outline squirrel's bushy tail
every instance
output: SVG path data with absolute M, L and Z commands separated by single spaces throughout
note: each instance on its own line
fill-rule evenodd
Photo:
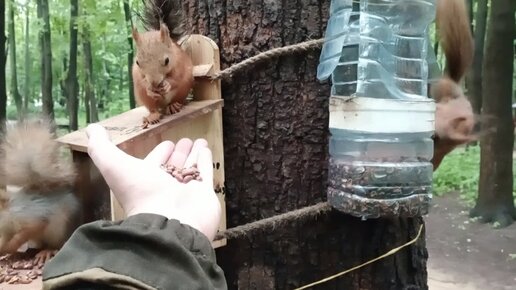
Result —
M 459 83 L 473 62 L 474 50 L 474 41 L 470 27 L 470 21 L 467 10 L 465 0 L 438 0 L 436 8 L 436 25 L 439 35 L 442 49 L 446 57 L 446 63 L 445 72 L 448 77 L 457 83 Z
M 186 34 L 181 0 L 144 0 L 144 8 L 141 16 L 141 20 L 146 30 L 159 30 L 161 22 L 167 25 L 170 33 L 170 37 L 175 41 L 177 41 Z
M 32 189 L 42 192 L 46 190 L 52 190 L 60 187 L 73 185 L 76 175 L 75 168 L 71 160 L 61 155 L 61 146 L 55 139 L 55 135 L 53 132 L 53 123 L 44 119 L 27 119 L 11 124 L 6 124 L 0 143 L 1 178 L 0 183 Z

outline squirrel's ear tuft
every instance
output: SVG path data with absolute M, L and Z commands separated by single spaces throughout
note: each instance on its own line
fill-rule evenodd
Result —
M 160 26 L 160 38 L 162 42 L 166 43 L 169 39 L 169 30 L 167 26 L 163 23 L 161 23 Z
M 136 27 L 133 26 L 132 29 L 132 36 L 135 42 L 138 43 L 139 43 L 140 39 L 139 34 L 136 28 Z

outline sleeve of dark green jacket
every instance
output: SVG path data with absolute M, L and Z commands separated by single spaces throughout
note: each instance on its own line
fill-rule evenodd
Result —
M 158 215 L 148 214 L 139 214 L 118 222 L 100 221 L 86 224 L 78 228 L 56 256 L 48 262 L 43 271 L 43 289 L 190 289 L 227 289 L 223 271 L 216 263 L 215 253 L 209 241 L 202 233 L 191 227 Z

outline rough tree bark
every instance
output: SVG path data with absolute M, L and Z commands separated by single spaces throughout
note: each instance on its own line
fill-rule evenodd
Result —
M 516 217 L 516 212 L 513 197 L 513 174 L 512 165 L 513 159 L 514 125 L 512 121 L 512 111 L 511 107 L 512 99 L 513 57 L 513 41 L 515 33 L 515 18 L 516 2 L 512 0 L 497 0 L 491 2 L 491 6 L 484 59 L 483 94 L 482 114 L 488 116 L 495 117 L 495 124 L 496 132 L 490 133 L 481 139 L 481 165 L 479 187 L 479 194 L 475 208 L 471 211 L 471 216 L 479 216 L 483 222 L 497 222 L 502 227 L 510 225 Z
M 77 64 L 78 38 L 78 30 L 76 21 L 78 14 L 78 0 L 70 0 L 70 32 L 69 61 L 67 69 L 66 84 L 67 100 L 67 104 L 69 115 L 69 130 L 78 130 L 78 109 L 79 105 L 78 96 Z
M 18 116 L 21 117 L 22 111 L 22 99 L 18 87 L 18 77 L 16 57 L 16 48 L 15 27 L 14 12 L 15 8 L 14 4 L 12 0 L 8 1 L 9 5 L 9 18 L 8 22 L 9 38 L 9 59 L 11 78 L 10 89 L 11 95 L 14 99 L 17 110 Z
M 85 106 L 87 110 L 87 122 L 96 122 L 99 120 L 97 107 L 97 103 L 95 94 L 95 90 L 93 72 L 93 62 L 91 46 L 89 24 L 84 24 L 83 43 L 84 66 L 85 74 L 85 82 L 84 86 L 85 94 Z
M 6 55 L 5 50 L 6 52 L 5 45 L 6 40 L 5 31 L 5 0 L 0 5 L 0 128 L 2 127 L 6 118 L 7 93 L 6 90 L 6 74 L 5 65 Z
M 488 7 L 488 0 L 477 0 L 477 7 L 475 19 L 475 27 L 474 31 L 475 47 L 474 58 L 468 79 L 470 79 L 468 86 L 468 94 L 475 114 L 480 114 L 482 105 L 482 68 L 484 49 L 484 44 L 486 32 L 486 27 Z
M 131 109 L 135 108 L 136 104 L 134 94 L 134 90 L 132 76 L 132 65 L 134 61 L 134 56 L 133 43 L 131 34 L 131 30 L 133 26 L 130 9 L 129 0 L 124 0 L 123 5 L 127 30 L 127 35 L 128 35 L 127 39 L 129 46 L 129 51 L 127 55 L 128 63 L 128 71 L 127 69 L 129 84 L 129 100 Z
M 326 200 L 328 144 L 328 110 L 329 86 L 320 84 L 315 78 L 320 49 L 309 53 L 285 57 L 262 64 L 233 78 L 233 83 L 223 83 L 225 168 L 226 177 L 227 225 L 231 227 L 310 205 Z M 271 231 L 236 240 L 229 240 L 228 245 L 217 250 L 218 262 L 224 269 L 230 289 L 291 289 L 326 277 L 364 262 L 408 241 L 415 236 L 422 219 L 362 220 L 332 211 L 314 220 L 280 226 Z M 328 17 L 329 1 L 300 0 L 294 1 L 266 1 L 260 0 L 226 1 L 190 1 L 184 1 L 184 7 L 194 33 L 206 34 L 220 46 L 222 68 L 269 49 L 322 37 Z M 424 234 L 417 243 L 395 255 L 339 278 L 325 283 L 314 289 L 427 289 L 427 283 L 425 238 Z
M 37 10 L 38 18 L 42 21 L 43 25 L 39 33 L 39 42 L 41 49 L 41 89 L 43 108 L 43 114 L 53 121 L 54 119 L 54 109 L 52 93 L 52 61 L 51 38 L 51 33 L 49 15 L 49 11 L 48 0 L 37 0 Z

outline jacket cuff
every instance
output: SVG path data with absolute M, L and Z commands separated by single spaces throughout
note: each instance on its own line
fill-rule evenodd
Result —
M 174 289 L 179 285 L 185 289 L 227 289 L 226 283 L 222 269 L 217 265 L 215 253 L 208 239 L 200 232 L 195 229 L 176 220 L 169 220 L 163 216 L 151 214 L 139 214 L 120 221 L 115 222 L 107 221 L 98 221 L 83 225 L 77 229 L 56 256 L 49 261 L 43 270 L 43 289 L 63 289 L 73 286 L 97 284 L 116 286 L 126 289 Z

